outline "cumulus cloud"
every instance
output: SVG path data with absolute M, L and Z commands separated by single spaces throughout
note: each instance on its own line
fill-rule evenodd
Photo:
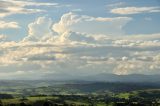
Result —
M 160 33 L 155 33 L 151 34 L 141 34 L 135 35 L 127 36 L 126 35 L 124 39 L 135 40 L 144 40 L 146 41 L 153 40 L 151 41 L 156 40 L 160 40 Z M 122 38 L 123 38 L 123 37 L 122 36 Z
M 126 25 L 126 23 L 133 19 L 129 17 L 115 17 L 111 18 L 103 17 L 95 17 L 83 15 L 79 15 L 71 12 L 69 13 L 67 13 L 62 16 L 59 22 L 53 25 L 53 30 L 58 33 L 61 34 L 67 31 L 79 32 L 83 33 L 94 34 L 110 34 L 112 35 L 117 34 L 121 35 L 123 33 L 124 35 L 124 32 L 122 28 Z M 90 27 L 91 26 L 93 27 Z
M 156 12 L 160 12 L 160 7 L 124 7 L 122 8 L 115 8 L 110 11 L 111 13 L 124 15 L 131 14 L 145 13 L 151 13 Z
M 0 29 L 6 29 L 11 28 L 15 29 L 20 28 L 19 24 L 16 22 L 10 22 L 0 21 Z
M 73 35 L 67 35 L 69 36 L 65 39 L 70 40 L 70 42 L 80 42 L 78 43 L 64 43 L 66 44 L 59 42 L 60 43 L 54 42 L 45 42 L 47 41 L 39 42 L 3 42 L 0 45 L 0 69 L 7 70 L 9 71 L 9 69 L 3 67 L 12 67 L 12 70 L 28 70 L 23 72 L 28 73 L 29 69 L 31 71 L 37 70 L 40 74 L 38 75 L 42 75 L 46 73 L 43 72 L 50 73 L 56 73 L 54 72 L 62 73 L 66 73 L 66 72 L 74 74 L 80 73 L 83 74 L 90 74 L 88 73 L 97 74 L 103 72 L 119 74 L 145 73 L 154 72 L 152 71 L 157 70 L 160 64 L 159 59 L 159 49 L 153 49 L 148 47 L 150 45 L 146 45 L 147 49 L 142 49 L 145 47 L 137 46 L 129 46 L 131 47 L 125 46 L 112 44 L 112 42 L 108 45 L 103 44 L 99 43 L 96 42 L 89 45 L 88 43 L 79 43 L 87 39 L 85 38 L 79 39 L 75 37 L 76 36 L 73 32 Z M 154 45 L 154 48 L 158 48 L 158 45 Z M 155 73 L 159 73 L 159 71 L 155 71 Z
M 45 37 L 53 36 L 51 35 L 53 34 L 51 29 L 52 28 L 50 28 L 52 24 L 52 22 L 51 18 L 45 17 L 38 17 L 35 21 L 35 22 L 29 24 L 28 27 L 28 36 L 24 38 L 24 41 L 36 41 L 44 38 Z
M 0 42 L 4 42 L 7 41 L 7 36 L 5 35 L 0 35 Z
M 113 73 L 114 73 L 118 75 L 123 75 L 132 74 L 133 72 L 131 71 L 136 71 L 137 70 L 137 72 L 136 72 L 137 74 L 139 70 L 138 69 L 141 69 L 142 66 L 140 64 L 136 65 L 138 62 L 121 62 L 114 68 Z
M 94 37 L 90 36 L 86 34 L 75 32 L 70 32 L 72 31 L 64 33 L 59 37 L 59 41 L 64 43 L 68 43 L 66 42 L 71 43 L 73 42 L 74 43 L 95 43 L 95 41 Z
M 77 23 L 79 20 L 80 22 L 80 20 L 77 15 L 70 12 L 71 13 L 64 14 L 61 18 L 61 20 L 57 23 L 53 25 L 53 30 L 58 33 L 61 34 L 69 30 L 69 28 L 67 28 L 73 24 Z
M 1 72 L 4 76 L 8 73 L 11 73 L 7 75 L 13 76 L 11 74 L 15 76 L 22 75 L 26 75 L 33 77 L 33 73 L 37 73 L 37 77 L 50 74 L 58 73 L 62 74 L 67 73 L 74 75 L 98 74 L 103 72 L 110 73 L 120 74 L 147 73 L 159 73 L 158 69 L 160 65 L 159 59 L 160 45 L 159 34 L 142 35 L 128 36 L 112 36 L 104 34 L 92 34 L 84 33 L 85 31 L 77 30 L 71 27 L 77 24 L 78 25 L 93 21 L 108 24 L 108 23 L 120 22 L 127 19 L 127 17 L 103 18 L 105 17 L 93 17 L 89 16 L 79 15 L 72 13 L 67 13 L 61 17 L 61 20 L 57 23 L 52 22 L 51 18 L 45 17 L 39 17 L 33 22 L 28 25 L 28 35 L 23 40 L 18 42 L 12 41 L 6 41 L 5 36 L 1 35 L 0 38 L 0 68 Z M 57 32 L 56 35 L 53 31 Z M 117 24 L 113 24 L 117 27 Z

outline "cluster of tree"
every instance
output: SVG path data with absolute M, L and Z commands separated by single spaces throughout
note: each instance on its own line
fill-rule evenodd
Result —
M 12 99 L 14 97 L 10 94 L 0 94 L 0 99 Z
M 150 92 L 141 92 L 137 95 L 133 95 L 126 99 L 127 98 L 121 98 L 113 96 L 107 95 L 52 95 L 53 97 L 57 97 L 57 99 L 51 99 L 41 100 L 35 101 L 31 103 L 26 97 L 24 97 L 21 99 L 19 99 L 21 103 L 16 104 L 12 104 L 4 105 L 0 100 L 0 106 L 85 106 L 82 102 L 82 104 L 75 104 L 76 101 L 83 102 L 84 102 L 88 105 L 87 106 L 96 106 L 98 102 L 99 103 L 103 103 L 107 106 L 107 105 L 116 106 L 160 106 L 160 96 L 159 94 L 155 94 L 155 95 Z M 8 94 L 1 94 L 1 98 L 3 99 L 5 98 L 9 99 L 13 98 L 13 96 Z M 38 96 L 33 96 L 36 97 L 47 97 L 47 95 L 36 95 Z M 74 101 L 72 102 L 65 102 L 67 101 Z M 153 93 L 155 93 L 154 91 Z
M 81 104 L 69 103 L 64 103 L 66 102 L 62 103 L 56 103 L 52 101 L 48 101 L 50 100 L 46 101 L 37 101 L 32 104 L 29 104 L 22 102 L 18 104 L 14 104 L 4 105 L 1 103 L 0 102 L 0 106 L 96 106 L 96 104 L 92 102 L 91 102 L 87 105 L 82 104 L 80 105 Z M 115 102 L 117 101 L 113 102 L 112 103 L 112 104 L 107 102 L 104 106 L 112 106 L 110 105 L 115 106 L 160 106 L 160 105 L 159 103 L 151 102 L 147 102 L 149 101 L 145 102 L 144 101 L 142 102 L 136 102 L 138 103 L 126 101 L 124 102 L 125 101 L 121 102 Z

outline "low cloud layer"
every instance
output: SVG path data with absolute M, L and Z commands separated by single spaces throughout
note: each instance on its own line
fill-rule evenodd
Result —
M 86 75 L 103 73 L 128 74 L 138 73 L 141 74 L 159 74 L 160 64 L 160 44 L 159 33 L 155 34 L 146 35 L 124 36 L 113 36 L 109 34 L 92 34 L 89 32 L 78 32 L 78 26 L 75 30 L 72 26 L 76 26 L 77 23 L 96 22 L 100 22 L 111 23 L 116 23 L 112 25 L 124 26 L 126 22 L 123 21 L 130 20 L 130 18 L 124 17 L 107 18 L 86 16 L 78 16 L 73 13 L 68 13 L 63 15 L 58 23 L 53 23 L 51 18 L 45 17 L 39 17 L 33 22 L 28 25 L 28 35 L 19 42 L 4 40 L 7 38 L 3 35 L 0 36 L 0 70 L 3 70 L 1 76 L 2 78 L 7 76 L 11 78 L 24 75 L 28 78 L 34 78 L 35 73 L 38 76 L 35 78 L 41 78 L 45 75 L 46 76 L 52 74 L 60 74 L 67 73 L 71 75 L 75 75 L 77 74 L 82 75 Z

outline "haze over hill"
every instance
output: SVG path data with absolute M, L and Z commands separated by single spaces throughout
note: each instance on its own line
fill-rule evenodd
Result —
M 77 76 L 79 75 L 75 76 L 77 75 L 71 76 L 73 75 L 67 75 L 67 73 L 64 77 L 64 75 L 59 75 L 61 74 L 57 75 L 57 74 L 55 75 L 53 74 L 45 76 L 44 79 L 49 80 L 63 81 L 67 80 L 65 81 L 74 80 L 72 81 L 76 80 L 75 81 L 81 80 L 79 81 L 91 81 L 96 82 L 94 81 L 107 82 L 160 82 L 160 75 L 150 75 L 138 74 L 122 75 L 110 74 L 104 73 L 102 74 L 91 75 L 85 76 Z

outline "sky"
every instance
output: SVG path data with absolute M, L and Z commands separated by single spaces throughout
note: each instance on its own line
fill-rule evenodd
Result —
M 107 73 L 111 73 L 119 75 L 138 74 L 160 74 L 160 0 L 87 0 L 0 0 L 0 79 L 43 79 L 50 76 L 53 77 L 61 76 L 59 77 L 74 76 L 83 76 Z

